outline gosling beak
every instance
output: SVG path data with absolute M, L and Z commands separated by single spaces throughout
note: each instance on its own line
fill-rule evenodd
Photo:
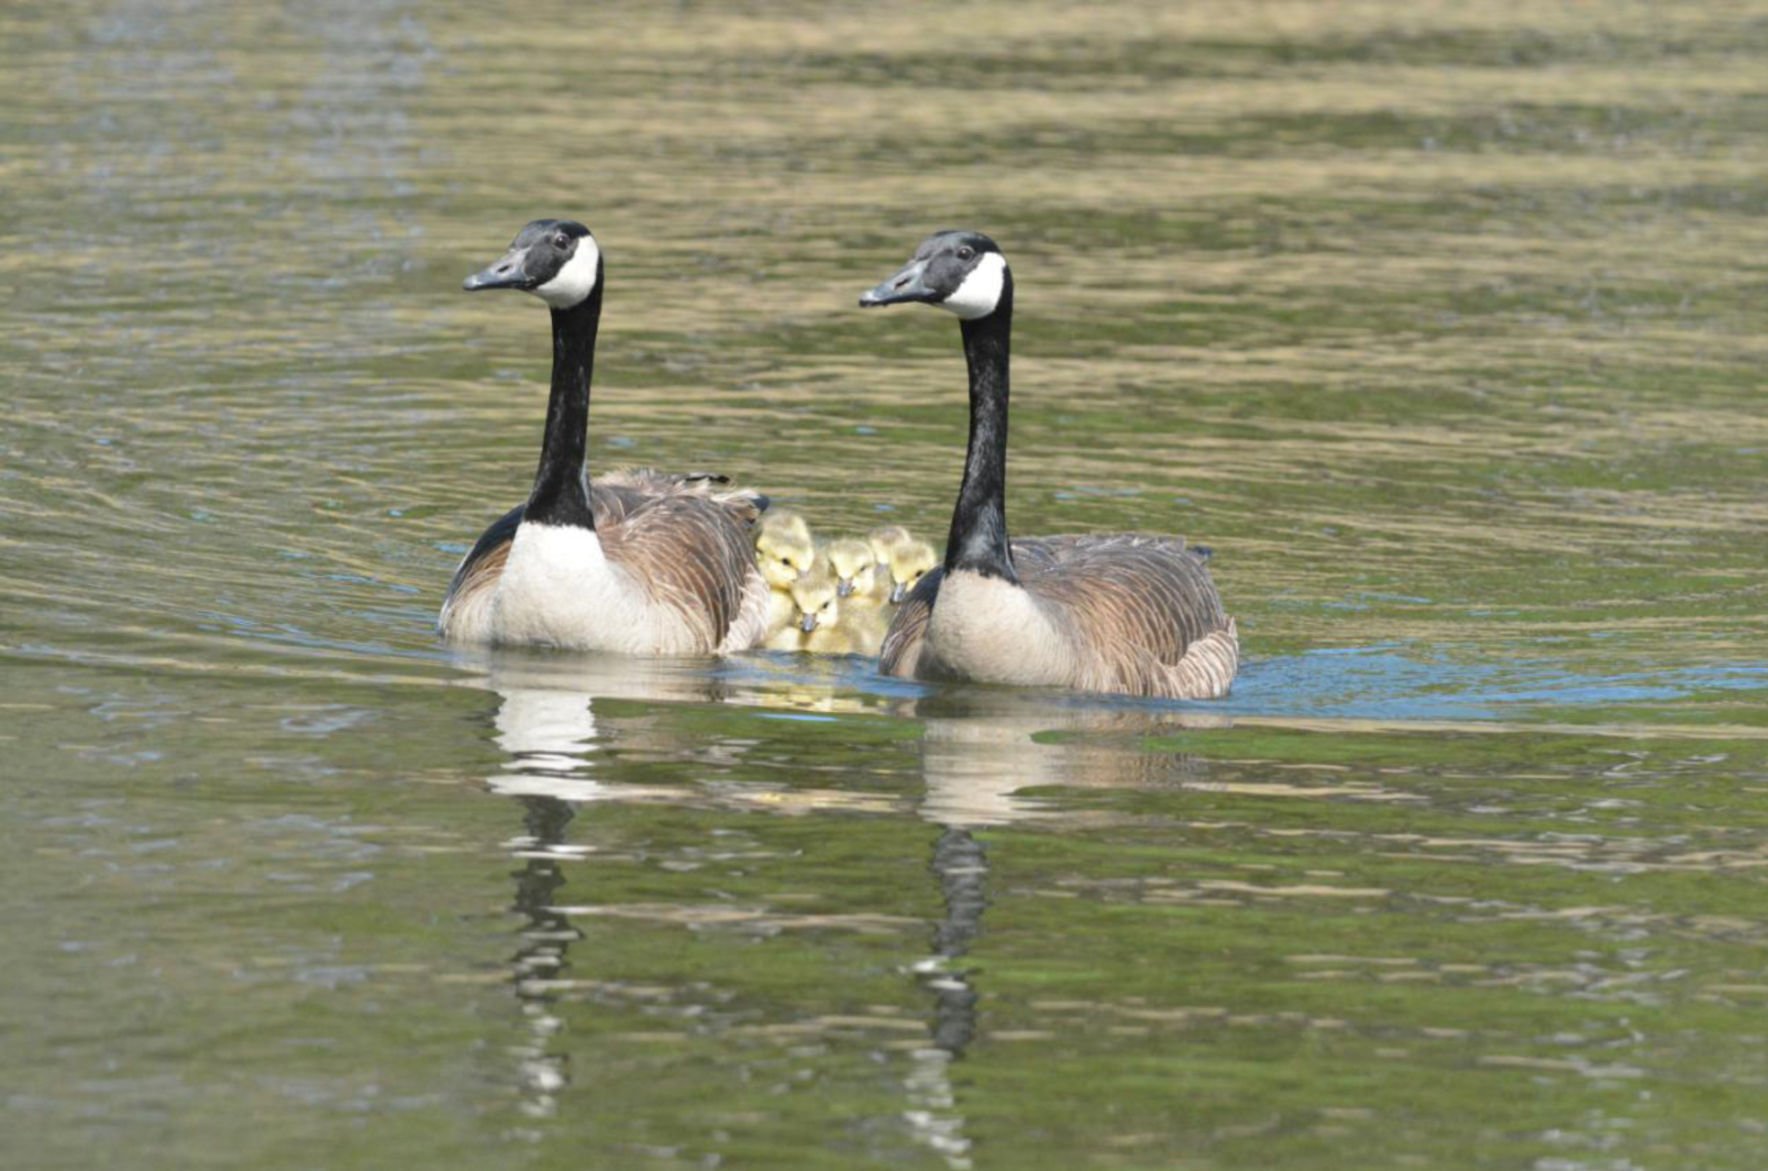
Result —
M 899 603 L 904 600 L 909 592 L 908 584 L 897 581 L 892 583 L 892 587 L 889 597 L 889 601 L 894 604 Z
M 814 632 L 818 625 L 817 617 L 814 613 L 810 613 L 803 616 L 800 623 L 800 629 L 806 634 Z
M 849 578 L 839 578 L 836 587 L 837 596 L 843 598 L 850 596 L 855 588 L 853 579 Z
M 462 287 L 468 291 L 508 288 L 527 290 L 536 287 L 537 282 L 526 273 L 527 249 L 511 249 L 498 261 L 465 279 Z
M 860 307 L 875 307 L 908 302 L 930 302 L 937 299 L 937 294 L 925 284 L 925 279 L 928 260 L 917 260 L 910 263 L 896 274 L 861 296 L 859 302 Z

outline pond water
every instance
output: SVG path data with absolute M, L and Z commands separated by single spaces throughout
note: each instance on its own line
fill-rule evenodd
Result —
M 1768 9 L 1742 4 L 766 4 L 63 2 L 0 11 L 6 412 L 0 423 L 0 878 L 0 1162 L 9 1167 L 902 1168 L 1761 1168 L 1768 1145 L 1768 443 L 1762 314 L 1768 282 Z M 529 298 L 461 295 L 458 283 L 540 214 L 589 222 L 609 263 L 591 463 L 722 469 L 839 534 L 890 520 L 942 534 L 963 456 L 963 364 L 949 317 L 854 305 L 933 228 L 975 226 L 1002 241 L 1019 284 L 1010 516 L 1017 532 L 1154 529 L 1207 543 L 1248 661 L 1228 701 L 1180 705 L 886 681 L 861 660 L 762 653 L 679 664 L 445 651 L 431 626 L 452 566 L 484 525 L 526 494 L 545 400 L 546 316 Z

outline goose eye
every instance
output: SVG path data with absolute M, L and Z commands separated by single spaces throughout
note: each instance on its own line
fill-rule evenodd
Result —
M 555 236 L 553 243 L 558 248 L 562 250 L 568 247 L 570 240 L 569 236 L 561 232 Z
M 975 250 L 971 247 L 967 245 L 958 247 L 957 254 L 958 258 L 962 260 L 971 260 L 975 255 Z

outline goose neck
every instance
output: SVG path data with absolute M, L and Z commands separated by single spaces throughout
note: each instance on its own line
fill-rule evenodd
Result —
M 553 345 L 552 381 L 540 461 L 524 519 L 538 523 L 594 528 L 585 463 L 590 390 L 602 297 L 599 283 L 585 300 L 572 307 L 551 310 Z
M 947 573 L 965 570 L 1016 581 L 1009 550 L 1005 513 L 1006 450 L 1008 429 L 1009 373 L 1012 291 L 1009 279 L 993 312 L 983 317 L 963 321 L 962 330 L 969 377 L 970 428 L 963 480 L 951 525 L 945 563 Z

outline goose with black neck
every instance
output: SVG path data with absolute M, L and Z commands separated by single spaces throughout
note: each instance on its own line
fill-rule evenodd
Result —
M 453 644 L 537 646 L 641 655 L 706 655 L 746 649 L 759 643 L 766 630 L 767 586 L 754 565 L 750 529 L 767 503 L 758 493 L 729 488 L 727 478 L 706 473 L 672 474 L 643 469 L 617 471 L 591 480 L 585 467 L 591 384 L 604 287 L 604 260 L 594 235 L 577 221 L 546 219 L 526 224 L 501 259 L 465 280 L 466 290 L 512 289 L 529 292 L 549 306 L 552 326 L 552 379 L 539 464 L 528 499 L 490 526 L 457 568 L 437 622 L 442 637 Z
M 879 665 L 884 674 L 923 679 L 953 679 L 1185 699 L 1216 698 L 1227 693 L 1238 667 L 1236 623 L 1226 615 L 1202 554 L 1178 538 L 1119 533 L 1010 538 L 1005 503 L 1013 276 L 996 242 L 979 232 L 942 230 L 924 241 L 905 268 L 861 297 L 862 308 L 916 302 L 937 305 L 959 316 L 969 380 L 969 440 L 943 566 L 927 574 L 900 608 L 883 643 Z

